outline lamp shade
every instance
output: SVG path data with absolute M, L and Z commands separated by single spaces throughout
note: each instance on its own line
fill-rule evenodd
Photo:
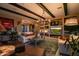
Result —
M 67 26 L 79 25 L 78 24 L 78 19 L 74 18 L 68 18 L 70 19 L 66 19 L 65 24 Z

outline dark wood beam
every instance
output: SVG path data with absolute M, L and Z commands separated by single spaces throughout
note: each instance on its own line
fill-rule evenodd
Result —
M 12 20 L 14 19 L 4 17 L 0 17 L 0 19 Z
M 0 10 L 2 10 L 12 13 L 22 16 L 35 20 L 39 20 L 38 19 L 25 15 L 14 11 L 1 7 L 0 6 Z
M 45 7 L 47 6 L 45 6 L 41 3 L 35 3 L 48 13 L 51 17 L 55 18 L 55 16 Z
M 67 3 L 63 3 L 64 11 L 66 17 L 68 14 Z
M 9 4 L 21 9 L 32 14 L 37 16 L 43 19 L 45 19 L 45 18 L 41 16 L 30 10 L 18 4 L 14 3 L 9 3 Z

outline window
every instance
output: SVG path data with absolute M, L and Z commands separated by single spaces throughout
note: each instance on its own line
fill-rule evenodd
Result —
M 22 26 L 22 32 L 27 32 L 27 26 L 23 25 Z

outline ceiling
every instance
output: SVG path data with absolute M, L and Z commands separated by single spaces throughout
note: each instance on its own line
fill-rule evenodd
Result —
M 70 15 L 79 14 L 79 10 L 78 12 L 79 8 L 79 4 L 77 3 L 38 3 L 40 4 L 34 3 L 16 3 L 18 4 L 14 3 L 16 4 L 4 3 L 0 3 L 0 17 L 4 17 L 14 19 L 23 19 L 32 20 L 36 20 L 48 18 L 50 19 L 57 18 L 64 16 Z M 4 9 L 8 9 L 8 11 L 6 10 Z M 29 9 L 31 11 L 28 11 Z M 26 10 L 27 8 L 28 10 Z M 16 6 L 17 5 L 19 6 Z

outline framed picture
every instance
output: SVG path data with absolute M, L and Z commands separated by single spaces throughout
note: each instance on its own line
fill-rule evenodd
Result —
M 0 17 L 1 21 L 1 24 L 7 29 L 14 27 L 14 20 L 13 19 L 9 19 Z

